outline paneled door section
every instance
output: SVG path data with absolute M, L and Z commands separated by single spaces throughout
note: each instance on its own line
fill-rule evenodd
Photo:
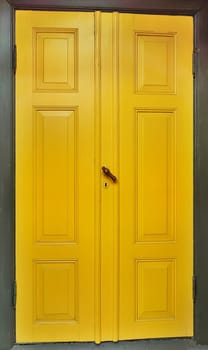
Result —
M 193 116 L 192 49 L 192 18 L 161 16 L 137 16 L 120 14 L 119 48 L 119 73 L 120 84 L 119 88 L 120 152 L 120 306 L 120 331 L 121 339 L 135 338 L 139 333 L 143 338 L 164 336 L 171 337 L 192 335 L 193 312 L 192 308 L 193 234 L 193 157 L 192 153 L 193 141 Z
M 42 342 L 55 341 L 93 340 L 94 332 L 94 192 L 94 19 L 93 13 L 55 13 L 21 12 L 17 13 L 17 38 L 18 53 L 16 117 L 16 201 L 17 228 L 16 237 L 18 298 L 17 303 L 17 342 Z
M 192 47 L 193 29 L 192 18 L 181 17 L 103 13 L 16 11 L 18 63 L 16 81 L 16 208 L 17 342 L 105 341 L 113 340 L 191 336 L 193 324 L 192 305 L 193 225 L 192 152 L 193 132 Z M 117 178 L 115 183 L 101 172 L 102 165 L 108 167 Z

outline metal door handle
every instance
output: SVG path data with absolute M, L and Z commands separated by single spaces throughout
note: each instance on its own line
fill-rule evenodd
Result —
M 102 169 L 104 175 L 108 177 L 115 183 L 117 182 L 117 180 L 116 176 L 111 173 L 111 172 L 107 167 L 103 166 Z

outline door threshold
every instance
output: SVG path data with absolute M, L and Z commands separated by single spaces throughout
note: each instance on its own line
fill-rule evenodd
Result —
M 10 350 L 72 350 L 93 350 L 97 349 L 114 350 L 197 350 L 199 349 L 204 350 L 208 350 L 208 345 L 202 346 L 195 343 L 192 339 L 188 338 L 182 338 L 178 339 L 162 339 L 154 340 L 150 339 L 146 340 L 121 341 L 116 343 L 112 342 L 105 342 L 98 345 L 94 343 L 61 343 L 27 344 L 17 344 Z

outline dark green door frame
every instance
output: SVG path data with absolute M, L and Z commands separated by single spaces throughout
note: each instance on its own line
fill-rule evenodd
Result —
M 12 287 L 14 279 L 14 202 L 14 140 L 13 133 L 14 135 L 13 95 L 13 84 L 12 61 L 12 34 L 13 30 L 12 25 L 13 12 L 11 6 L 4 0 L 0 0 L 0 350 L 9 350 L 15 339 L 15 313 L 12 304 Z
M 194 270 L 197 281 L 194 320 L 194 339 L 201 344 L 208 344 L 208 334 L 207 330 L 208 320 L 208 274 L 206 270 L 208 262 L 208 132 L 208 0 L 74 0 L 0 0 L 0 350 L 10 350 L 15 342 L 15 310 L 12 305 L 13 293 L 13 282 L 15 278 L 15 258 L 14 254 L 15 230 L 15 217 L 14 213 L 15 203 L 15 163 L 14 134 L 15 126 L 14 103 L 14 77 L 12 65 L 12 51 L 14 43 L 13 28 L 15 9 L 53 10 L 68 11 L 72 10 L 85 11 L 91 11 L 95 10 L 178 15 L 190 15 L 194 17 L 194 45 L 196 53 L 194 108 L 194 122 L 195 126 L 194 139 Z

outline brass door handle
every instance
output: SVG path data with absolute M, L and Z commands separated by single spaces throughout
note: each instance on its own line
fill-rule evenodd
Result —
M 103 174 L 109 178 L 115 183 L 117 182 L 117 180 L 116 176 L 111 173 L 111 172 L 107 167 L 103 166 L 102 168 Z

